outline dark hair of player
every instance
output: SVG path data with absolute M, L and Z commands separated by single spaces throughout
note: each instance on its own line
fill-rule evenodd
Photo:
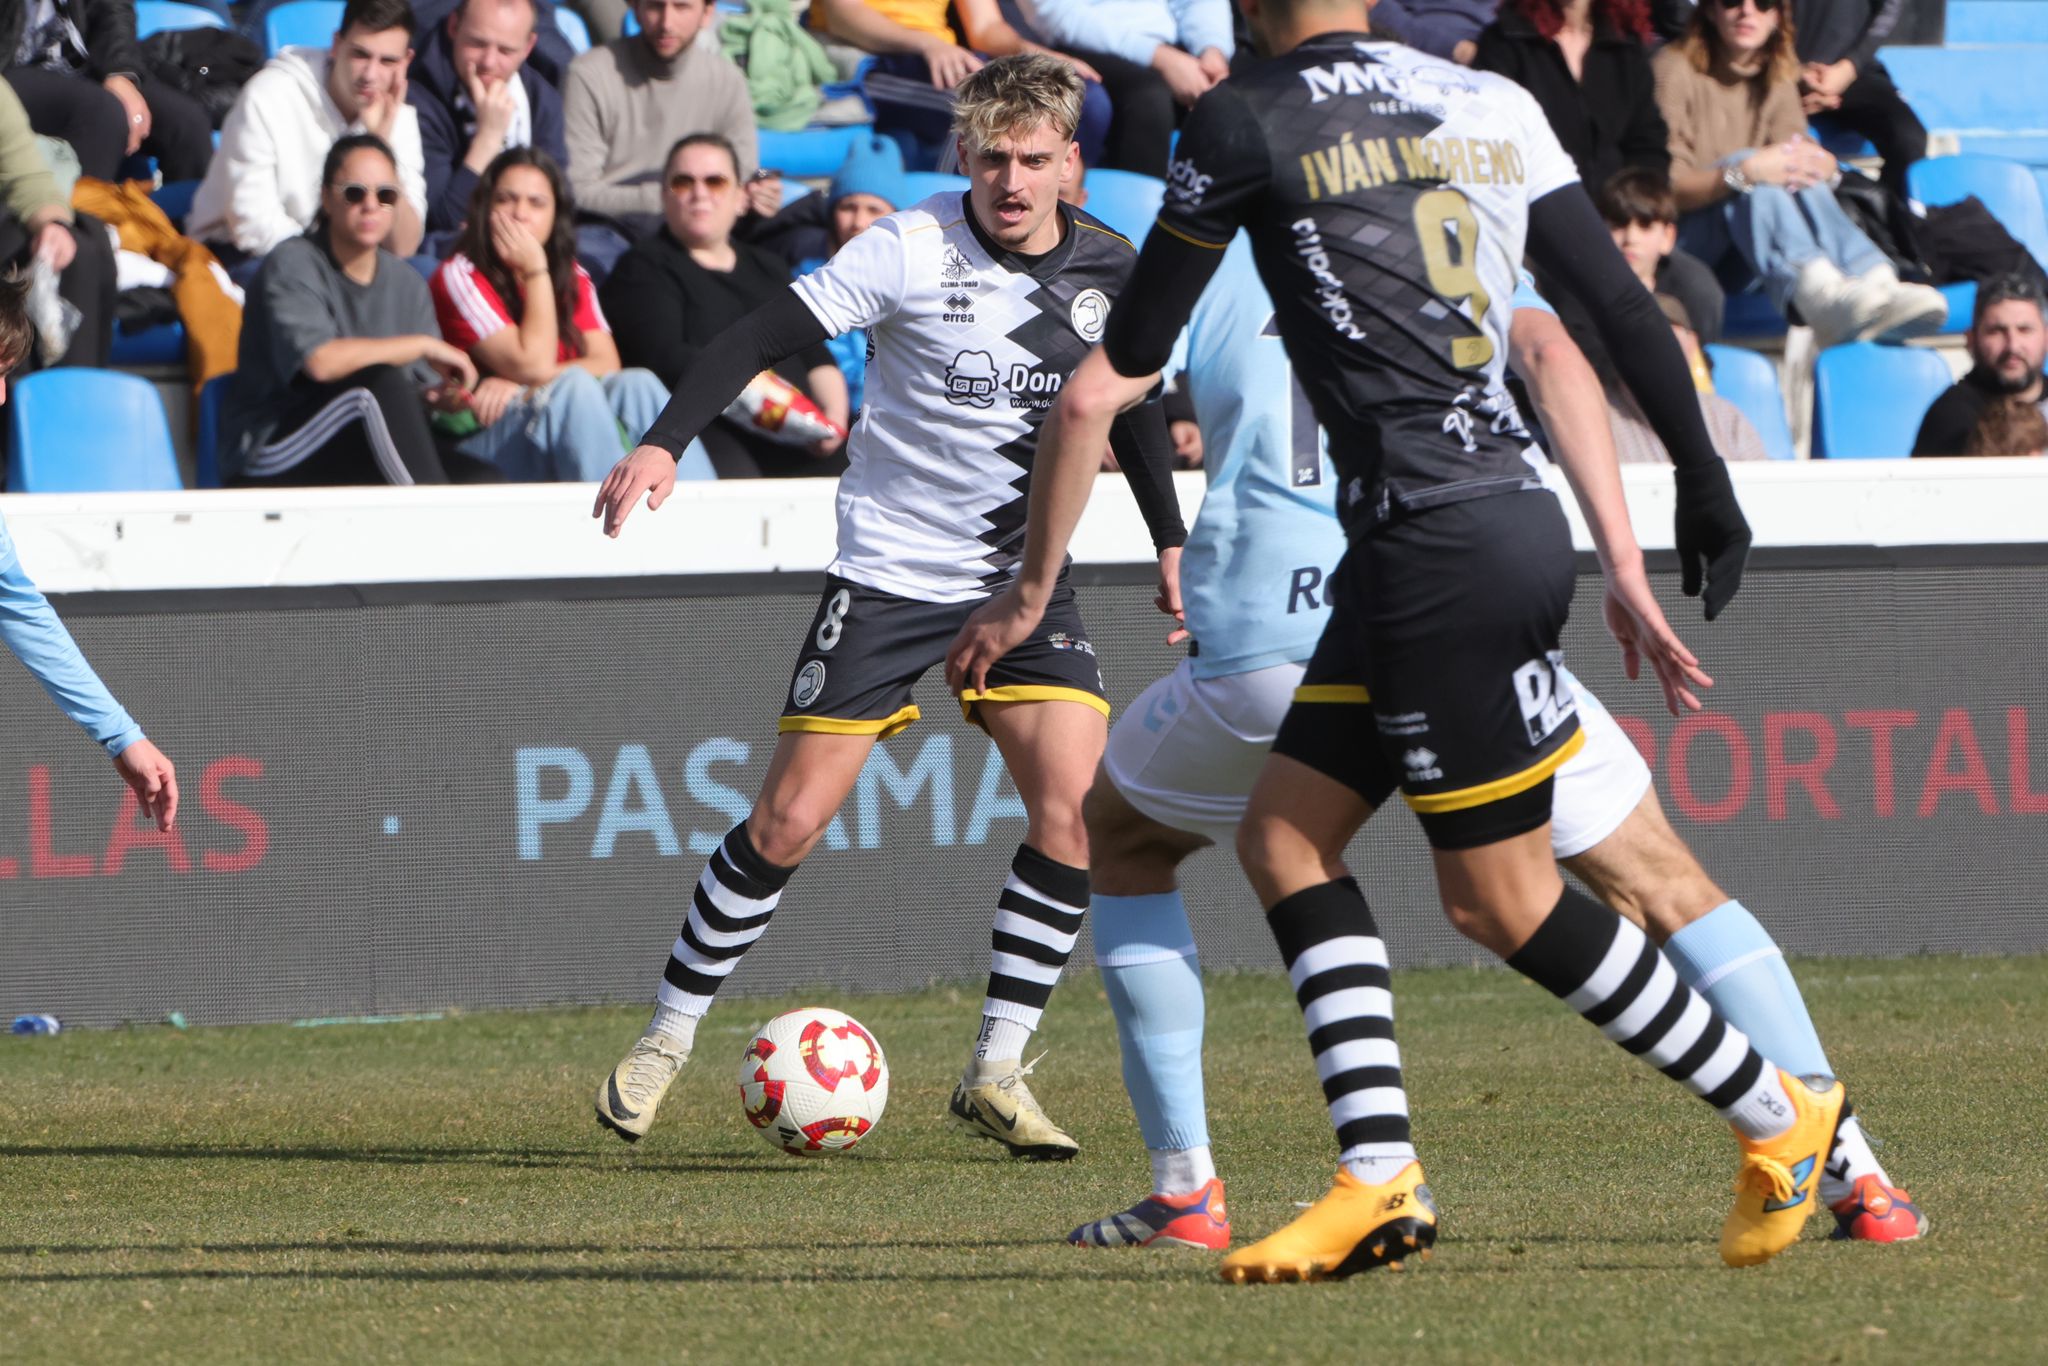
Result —
M 26 358 L 34 339 L 33 327 L 28 318 L 26 304 L 29 282 L 26 275 L 0 276 L 0 375 L 10 372 Z
M 558 336 L 578 357 L 586 354 L 585 339 L 574 321 L 580 288 L 575 268 L 574 209 L 572 197 L 561 167 L 546 151 L 531 146 L 505 149 L 490 162 L 472 194 L 465 224 L 454 249 L 469 259 L 504 303 L 515 325 L 523 320 L 524 298 L 516 280 L 493 246 L 490 223 L 493 197 L 505 172 L 518 167 L 530 167 L 546 177 L 554 203 L 553 226 L 543 245 L 550 281 L 554 287 Z
M 355 29 L 367 34 L 381 33 L 394 28 L 404 28 L 409 34 L 416 28 L 415 15 L 408 0 L 347 0 L 336 34 Z
M 2029 277 L 2015 273 L 2006 273 L 1980 283 L 1973 308 L 1972 327 L 1979 325 L 1987 312 L 1995 306 L 2010 302 L 2029 303 L 2048 316 L 2048 303 L 2044 303 L 2043 293 L 2039 285 Z
M 1668 174 L 1643 167 L 1624 167 L 1609 178 L 1600 189 L 1597 202 L 1600 213 L 1611 228 L 1647 223 L 1673 224 L 1677 222 L 1677 202 Z

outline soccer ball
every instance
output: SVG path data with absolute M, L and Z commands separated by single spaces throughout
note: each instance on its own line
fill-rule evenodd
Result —
M 882 1050 L 868 1031 L 848 1015 L 830 1008 L 808 1007 L 781 1014 L 756 1030 L 740 1061 L 738 1079 L 743 1113 L 766 1142 L 799 1157 L 849 1151 L 881 1120 L 888 1094 L 890 1076 Z

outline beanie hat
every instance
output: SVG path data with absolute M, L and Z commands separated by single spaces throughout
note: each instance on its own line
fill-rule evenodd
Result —
M 856 139 L 850 147 L 846 157 L 833 177 L 827 193 L 828 208 L 850 194 L 863 193 L 877 197 L 894 209 L 904 207 L 905 189 L 902 155 L 897 143 L 889 137 L 867 134 Z

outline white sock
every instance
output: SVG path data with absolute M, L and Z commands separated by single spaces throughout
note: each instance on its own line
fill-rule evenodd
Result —
M 1346 1148 L 1340 1156 L 1340 1163 L 1354 1178 L 1368 1185 L 1378 1185 L 1391 1181 L 1410 1164 L 1419 1160 L 1411 1143 L 1368 1143 Z
M 1173 1196 L 1189 1194 L 1199 1190 L 1216 1176 L 1210 1146 L 1203 1146 L 1185 1149 L 1148 1149 L 1153 1177 L 1153 1193 L 1161 1195 Z
M 1020 1059 L 1033 1031 L 1020 1021 L 984 1015 L 974 1054 L 976 1060 L 1011 1060 Z
M 1857 1117 L 1852 1115 L 1842 1121 L 1837 1132 L 1835 1145 L 1824 1168 L 1820 1183 L 1820 1196 L 1823 1203 L 1832 1206 L 1850 1197 L 1854 1183 L 1865 1176 L 1874 1174 L 1887 1185 L 1892 1184 L 1878 1161 Z
M 658 1003 L 645 1033 L 649 1035 L 661 1035 L 675 1042 L 686 1059 L 693 1049 L 695 1033 L 701 1016 L 686 1014 L 670 1006 Z
M 1766 1064 L 1754 1085 L 1732 1103 L 1718 1108 L 1721 1115 L 1741 1134 L 1752 1141 L 1761 1141 L 1776 1137 L 1788 1131 L 1793 1125 L 1795 1112 L 1791 1098 L 1786 1092 L 1780 1070 Z

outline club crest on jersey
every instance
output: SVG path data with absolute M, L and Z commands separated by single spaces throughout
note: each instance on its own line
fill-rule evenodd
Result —
M 1100 340 L 1105 330 L 1110 308 L 1108 297 L 1099 289 L 1089 288 L 1079 292 L 1070 305 L 1070 318 L 1076 332 L 1083 340 L 1092 344 Z
M 943 284 L 949 288 L 970 289 L 978 288 L 978 281 L 973 278 L 974 267 L 957 246 L 948 244 L 942 257 L 940 273 Z
M 997 365 L 992 356 L 986 351 L 964 351 L 957 354 L 944 375 L 946 397 L 950 403 L 984 409 L 992 407 L 998 381 Z
M 943 300 L 945 310 L 942 314 L 942 321 L 947 323 L 970 324 L 976 320 L 972 311 L 974 300 L 972 296 L 965 293 L 956 291 Z
M 791 690 L 791 700 L 794 707 L 800 710 L 808 708 L 822 695 L 826 676 L 826 666 L 822 661 L 814 660 L 807 663 L 800 671 Z

